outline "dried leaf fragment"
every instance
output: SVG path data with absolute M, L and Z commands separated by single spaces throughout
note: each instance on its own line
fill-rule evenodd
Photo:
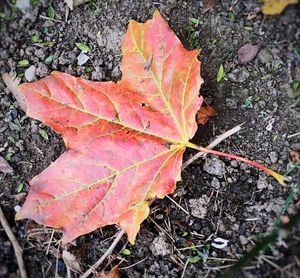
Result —
M 198 112 L 197 113 L 197 123 L 203 125 L 205 125 L 209 119 L 217 114 L 216 110 L 211 106 L 207 105 L 208 106 L 202 106 Z
M 9 164 L 4 158 L 0 156 L 0 172 L 2 172 L 4 174 L 11 174 L 15 171 L 13 169 Z
M 289 152 L 292 162 L 296 163 L 300 162 L 300 152 L 295 151 L 291 150 L 290 153 Z
M 67 267 L 74 272 L 77 273 L 81 274 L 82 272 L 82 270 L 79 263 L 78 262 L 76 258 L 73 254 L 66 250 L 63 250 L 62 257 L 63 260 Z
M 203 13 L 205 13 L 209 11 L 211 11 L 219 4 L 220 0 L 206 0 L 204 4 L 203 11 Z
M 2 75 L 2 79 L 6 86 L 8 87 L 10 91 L 14 96 L 18 102 L 21 108 L 25 113 L 26 111 L 27 106 L 26 104 L 26 100 L 25 98 L 20 91 L 18 86 L 20 83 L 20 79 L 16 77 L 16 73 L 12 72 L 10 73 L 3 73 Z
M 71 10 L 72 10 L 76 7 L 80 5 L 89 1 L 90 0 L 64 0 L 64 1 L 70 9 Z
M 248 43 L 241 47 L 238 51 L 238 57 L 240 64 L 245 64 L 253 60 L 256 56 L 258 52 L 261 47 L 261 45 L 260 44 L 254 45 Z
M 119 265 L 116 265 L 116 266 L 112 268 L 109 272 L 105 271 L 103 271 L 97 276 L 95 277 L 100 278 L 117 278 L 121 277 L 120 274 L 119 269 Z
M 263 13 L 267 15 L 273 15 L 282 13 L 283 11 L 288 5 L 292 4 L 296 4 L 300 1 L 298 0 L 263 0 L 264 4 L 262 8 L 262 13 Z

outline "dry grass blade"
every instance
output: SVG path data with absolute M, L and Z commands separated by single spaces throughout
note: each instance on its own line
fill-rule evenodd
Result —
M 121 230 L 118 234 L 115 239 L 111 245 L 108 249 L 96 263 L 92 266 L 84 273 L 79 277 L 82 278 L 86 278 L 91 274 L 92 274 L 94 270 L 98 268 L 101 264 L 113 251 L 115 247 L 122 237 L 124 235 L 125 231 L 123 230 Z
M 19 269 L 21 278 L 27 278 L 27 274 L 26 272 L 24 263 L 22 255 L 23 254 L 23 250 L 20 245 L 12 231 L 5 217 L 1 207 L 0 208 L 0 222 L 4 230 L 7 235 L 13 246 Z
M 231 129 L 217 137 L 214 141 L 207 146 L 207 149 L 212 149 L 227 138 L 241 130 L 242 124 L 239 125 Z M 182 170 L 199 158 L 205 155 L 205 153 L 200 151 L 201 152 L 199 152 L 185 162 L 184 162 L 182 166 Z

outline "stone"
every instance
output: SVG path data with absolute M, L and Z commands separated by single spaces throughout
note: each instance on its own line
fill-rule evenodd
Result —
M 44 77 L 48 75 L 48 67 L 43 63 L 38 63 L 38 65 L 36 71 L 36 75 L 39 77 Z
M 209 159 L 211 158 L 207 159 L 207 160 L 203 167 L 204 170 L 210 174 L 221 177 L 226 173 L 225 164 L 223 161 L 218 158 L 214 157 L 213 158 Z
M 263 64 L 267 65 L 271 63 L 273 59 L 273 55 L 272 54 L 268 49 L 264 48 L 263 49 L 262 48 L 258 54 L 258 60 Z
M 250 75 L 250 74 L 246 69 L 236 68 L 236 69 L 229 73 L 228 76 L 229 79 L 234 82 L 242 83 L 246 81 Z
M 36 80 L 36 67 L 33 65 L 31 65 L 27 70 L 26 68 L 25 74 L 25 78 L 28 82 L 32 82 L 32 81 Z
M 238 105 L 237 105 L 236 101 L 230 98 L 226 98 L 225 100 L 226 106 L 227 107 L 230 109 L 237 109 Z
M 95 69 L 92 73 L 91 78 L 92 80 L 101 81 L 103 78 L 103 74 L 100 68 L 101 67 L 95 67 Z
M 203 195 L 201 198 L 197 199 L 190 199 L 189 202 L 191 213 L 193 216 L 198 218 L 203 219 L 206 217 L 208 204 L 209 202 L 209 198 L 207 195 Z
M 15 4 L 15 6 L 19 8 L 19 9 L 23 11 L 28 10 L 31 8 L 31 1 L 29 0 L 17 0 Z
M 215 177 L 213 177 L 211 184 L 212 187 L 216 189 L 219 189 L 220 188 L 220 184 L 219 180 Z
M 172 252 L 172 247 L 166 240 L 165 236 L 162 234 L 159 235 L 159 236 L 155 238 L 150 246 L 150 249 L 153 255 L 156 256 L 163 256 L 170 255 Z
M 259 189 L 263 189 L 268 187 L 268 185 L 266 177 L 262 175 L 261 176 L 260 174 L 259 179 L 257 182 L 257 188 Z
M 276 163 L 278 160 L 278 154 L 275 152 L 273 151 L 269 153 L 269 157 L 272 163 Z
M 84 65 L 89 59 L 89 56 L 82 52 L 78 55 L 77 60 L 77 65 L 80 66 Z

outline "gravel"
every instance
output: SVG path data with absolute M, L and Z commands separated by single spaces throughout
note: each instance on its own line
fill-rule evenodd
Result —
M 159 236 L 155 238 L 150 246 L 150 249 L 153 255 L 156 256 L 163 256 L 170 255 L 172 252 L 172 247 L 167 241 L 164 235 L 165 234 L 160 234 Z
M 203 195 L 201 198 L 197 199 L 190 199 L 189 201 L 189 205 L 191 210 L 191 214 L 195 217 L 197 218 L 204 219 L 205 218 L 207 214 L 207 210 L 209 201 L 209 197 L 207 195 Z
M 212 157 L 214 158 L 208 158 L 206 162 L 203 167 L 203 170 L 210 174 L 221 177 L 226 173 L 225 164 L 223 161 L 216 157 Z

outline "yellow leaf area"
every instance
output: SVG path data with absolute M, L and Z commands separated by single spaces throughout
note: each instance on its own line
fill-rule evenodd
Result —
M 264 4 L 262 8 L 262 12 L 267 15 L 273 15 L 282 13 L 283 11 L 288 5 L 292 4 L 296 4 L 300 1 L 298 0 L 263 0 Z

